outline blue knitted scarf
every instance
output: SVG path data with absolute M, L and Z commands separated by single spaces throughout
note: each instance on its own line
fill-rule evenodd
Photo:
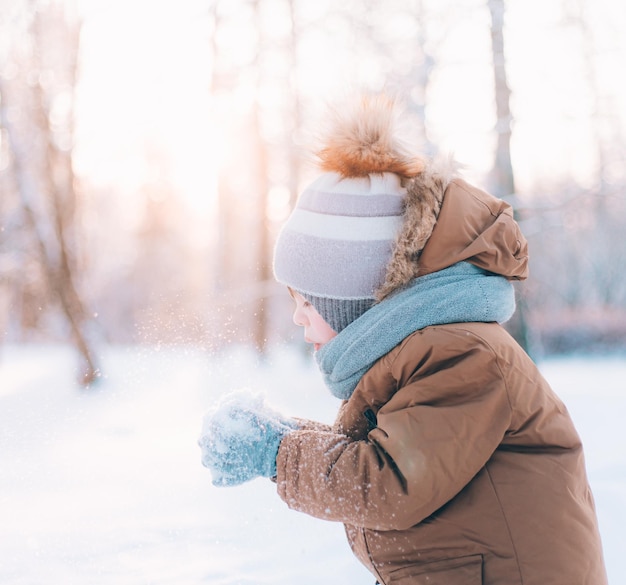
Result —
M 511 283 L 503 277 L 486 271 L 466 262 L 461 262 L 446 269 L 417 278 L 406 288 L 375 305 L 322 347 L 315 355 L 326 384 L 334 396 L 341 399 L 348 399 L 362 377 L 378 359 L 385 355 L 410 334 L 427 326 L 464 322 L 504 322 L 511 317 L 515 309 L 514 289 Z

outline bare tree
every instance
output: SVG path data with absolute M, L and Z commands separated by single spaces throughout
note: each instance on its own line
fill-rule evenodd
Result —
M 513 195 L 515 191 L 515 185 L 510 146 L 512 132 L 511 128 L 512 116 L 510 108 L 511 91 L 508 83 L 506 67 L 506 60 L 504 48 L 504 25 L 505 7 L 504 0 L 488 0 L 488 5 L 491 18 L 491 41 L 493 64 L 495 97 L 496 115 L 496 133 L 497 143 L 492 174 L 493 190 L 500 197 Z
M 213 69 L 211 76 L 214 104 L 227 104 L 228 113 L 223 117 L 232 123 L 230 135 L 237 143 L 234 162 L 228 159 L 219 171 L 218 214 L 219 246 L 216 278 L 218 295 L 231 314 L 234 302 L 248 315 L 247 321 L 239 319 L 235 325 L 249 330 L 251 340 L 261 353 L 265 350 L 269 334 L 271 282 L 271 255 L 274 231 L 268 215 L 270 191 L 276 186 L 289 190 L 293 201 L 297 193 L 299 160 L 293 146 L 293 134 L 299 130 L 300 104 L 295 71 L 289 67 L 295 65 L 297 18 L 293 2 L 289 0 L 271 6 L 262 0 L 255 0 L 246 3 L 247 12 L 222 11 L 223 3 L 216 1 L 211 10 L 214 25 L 213 36 Z M 256 48 L 247 63 L 232 63 L 227 49 L 219 44 L 218 38 L 221 30 L 227 30 L 233 18 L 239 18 L 238 26 L 247 26 Z M 266 30 L 269 9 L 282 11 L 282 17 L 293 26 L 280 32 Z M 247 99 L 245 104 L 236 107 L 227 96 L 241 92 L 242 83 L 247 84 Z M 270 91 L 280 96 L 276 106 L 263 99 L 263 94 Z
M 32 240 L 35 253 L 48 290 L 58 302 L 70 331 L 70 336 L 82 359 L 82 365 L 79 377 L 82 384 L 88 385 L 98 377 L 99 371 L 87 331 L 89 317 L 79 292 L 76 280 L 77 265 L 75 251 L 76 196 L 71 149 L 73 129 L 72 109 L 80 29 L 80 22 L 68 20 L 60 5 L 52 4 L 46 8 L 34 5 L 31 11 L 32 18 L 28 38 L 29 46 L 22 63 L 24 77 L 13 79 L 10 84 L 0 76 L 0 123 L 6 133 L 15 183 L 24 222 L 23 228 Z M 62 92 L 70 105 L 64 116 L 52 112 Z
M 504 45 L 504 30 L 505 4 L 504 0 L 487 0 L 491 21 L 491 41 L 493 64 L 495 97 L 496 115 L 496 131 L 497 141 L 491 179 L 491 190 L 497 197 L 510 197 L 516 194 L 513 167 L 511 157 L 512 116 L 510 107 L 511 91 L 508 83 Z M 529 334 L 526 316 L 526 300 L 522 294 L 518 300 L 518 306 L 516 314 L 507 326 L 510 332 L 525 350 L 529 351 Z M 515 215 L 519 220 L 519 215 L 516 211 Z

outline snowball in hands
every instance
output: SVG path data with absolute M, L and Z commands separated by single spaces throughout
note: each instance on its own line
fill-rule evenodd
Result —
M 258 477 L 272 477 L 276 475 L 276 458 L 281 439 L 297 426 L 295 421 L 283 416 L 266 405 L 262 395 L 243 390 L 239 390 L 223 397 L 215 409 L 206 414 L 203 421 L 202 434 L 198 442 L 202 450 L 202 464 L 211 470 L 213 484 L 217 486 L 234 486 Z

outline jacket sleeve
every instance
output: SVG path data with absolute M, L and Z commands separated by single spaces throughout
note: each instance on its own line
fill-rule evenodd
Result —
M 332 430 L 332 426 L 320 422 L 302 418 L 294 417 L 296 423 L 299 430 L 311 430 L 327 432 Z
M 285 437 L 280 447 L 277 460 L 279 494 L 290 507 L 320 518 L 378 530 L 402 530 L 418 524 L 459 493 L 488 461 L 502 440 L 511 420 L 511 411 L 503 377 L 493 351 L 485 344 L 480 344 L 460 355 L 442 356 L 440 360 L 425 359 L 393 396 L 378 412 L 377 427 L 369 433 L 367 440 L 355 441 L 334 432 L 296 431 Z

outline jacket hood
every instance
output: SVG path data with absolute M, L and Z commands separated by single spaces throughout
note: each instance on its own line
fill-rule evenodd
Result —
M 441 270 L 461 261 L 466 261 L 486 270 L 503 276 L 510 280 L 522 280 L 528 277 L 528 249 L 527 242 L 514 218 L 511 206 L 507 203 L 468 183 L 461 179 L 456 178 L 450 182 L 445 190 L 442 203 L 435 226 L 421 253 L 419 261 L 419 275 L 424 275 Z

